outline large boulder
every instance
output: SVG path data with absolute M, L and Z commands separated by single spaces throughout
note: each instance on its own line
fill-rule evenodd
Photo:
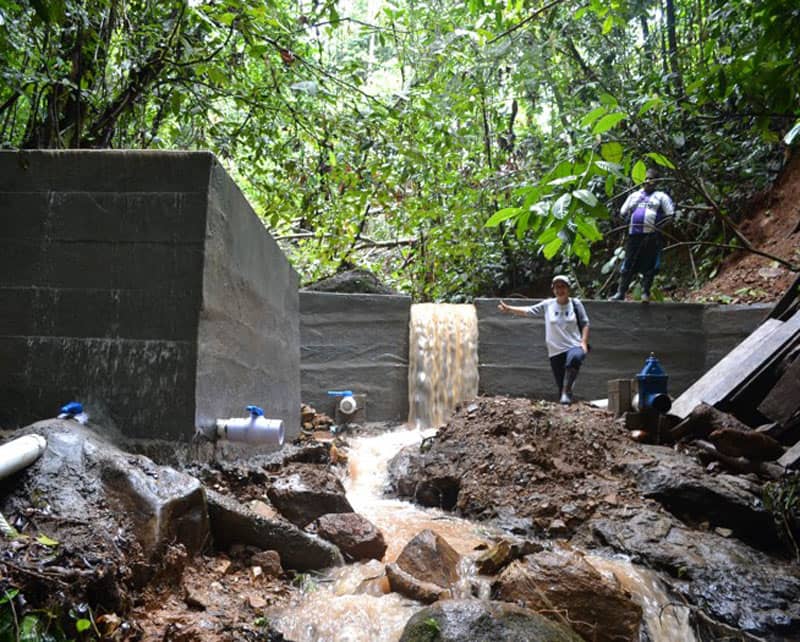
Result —
M 319 517 L 329 513 L 353 513 L 353 509 L 346 497 L 344 488 L 338 477 L 325 468 L 313 465 L 293 464 L 288 466 L 281 472 L 281 476 L 268 488 L 267 495 L 273 506 L 289 521 L 301 528 L 305 527 Z
M 396 294 L 393 290 L 380 282 L 375 274 L 363 269 L 354 268 L 318 281 L 303 288 L 302 290 L 324 292 L 382 294 Z
M 343 564 L 342 555 L 336 546 L 320 538 L 305 532 L 287 521 L 268 519 L 256 513 L 229 496 L 208 490 L 208 507 L 211 524 L 211 530 L 215 546 L 224 550 L 235 544 L 251 545 L 266 550 L 278 551 L 282 567 L 303 571 L 326 568 Z
M 386 572 L 392 590 L 422 602 L 429 603 L 451 595 L 451 588 L 459 579 L 458 567 L 460 560 L 459 554 L 439 535 L 430 530 L 426 529 L 415 536 L 405 547 L 395 563 L 387 565 Z
M 745 477 L 726 474 L 712 475 L 692 459 L 669 448 L 645 445 L 644 449 L 653 459 L 628 462 L 623 466 L 633 477 L 644 496 L 656 500 L 675 516 L 692 526 L 706 521 L 713 527 L 720 527 L 732 530 L 734 535 L 751 545 L 766 551 L 774 550 L 780 547 L 778 536 L 772 515 L 764 506 L 762 488 Z
M 399 642 L 582 642 L 581 637 L 564 625 L 552 621 L 528 609 L 507 603 L 479 600 L 446 600 L 418 611 L 408 620 Z
M 41 434 L 47 441 L 47 446 L 39 460 L 24 471 L 2 483 L 2 512 L 8 517 L 15 513 L 36 514 L 35 521 L 40 524 L 47 522 L 55 529 L 68 529 L 78 523 L 89 525 L 94 536 L 102 537 L 104 533 L 115 534 L 121 529 L 125 536 L 134 539 L 148 557 L 161 552 L 168 543 L 182 543 L 189 555 L 199 552 L 210 533 L 203 485 L 195 478 L 169 467 L 157 465 L 149 458 L 124 452 L 111 443 L 98 426 L 85 426 L 70 420 L 53 419 L 35 423 L 19 432 Z
M 45 438 L 46 446 L 40 458 L 24 469 L 0 481 L 0 511 L 21 535 L 3 549 L 3 575 L 31 598 L 51 594 L 57 582 L 62 600 L 84 600 L 87 595 L 93 596 L 93 605 L 112 612 L 127 609 L 130 591 L 159 576 L 170 583 L 179 581 L 187 559 L 199 551 L 208 538 L 209 526 L 203 487 L 197 479 L 167 467 L 156 465 L 148 458 L 123 452 L 111 443 L 103 428 L 64 420 L 49 420 L 36 423 L 15 433 L 12 438 L 33 432 Z
M 382 559 L 387 547 L 382 534 L 369 520 L 356 513 L 332 513 L 321 516 L 314 523 L 314 529 L 319 536 L 335 544 L 348 560 Z
M 663 573 L 662 577 L 689 604 L 702 610 L 708 618 L 745 632 L 772 640 L 792 639 L 800 627 L 800 566 L 783 560 L 776 560 L 736 540 L 713 533 L 689 529 L 668 514 L 647 509 L 620 509 L 607 510 L 603 517 L 590 522 L 574 541 L 588 547 L 600 545 L 631 556 L 633 560 Z
M 388 493 L 403 499 L 408 499 L 423 506 L 439 508 L 443 510 L 453 510 L 457 505 L 459 495 L 461 474 L 457 465 L 461 445 L 455 444 L 450 448 L 444 448 L 434 454 L 424 452 L 416 445 L 409 446 L 401 450 L 388 464 Z
M 565 548 L 554 548 L 511 563 L 501 574 L 493 586 L 492 594 L 495 599 L 519 604 L 539 612 L 558 612 L 563 614 L 577 632 L 587 640 L 603 642 L 639 641 L 642 616 L 642 608 L 636 604 L 617 586 L 612 585 L 577 551 Z

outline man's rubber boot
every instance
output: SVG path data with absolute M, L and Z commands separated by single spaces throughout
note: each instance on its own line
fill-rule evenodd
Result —
M 632 279 L 632 273 L 621 273 L 620 280 L 617 293 L 608 299 L 614 301 L 624 301 L 625 299 L 628 288 Z
M 572 403 L 572 395 L 574 383 L 577 377 L 578 369 L 569 367 L 571 368 L 566 368 L 564 377 L 560 403 L 564 405 L 568 405 Z

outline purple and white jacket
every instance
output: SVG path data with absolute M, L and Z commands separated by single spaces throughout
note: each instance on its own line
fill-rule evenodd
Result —
M 655 233 L 659 231 L 659 227 L 665 218 L 674 215 L 674 204 L 668 195 L 660 191 L 655 191 L 648 195 L 642 188 L 628 196 L 620 211 L 622 216 L 627 217 L 630 213 L 629 230 L 630 235 Z

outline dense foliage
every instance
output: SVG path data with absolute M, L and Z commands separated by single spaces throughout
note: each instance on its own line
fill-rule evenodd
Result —
M 744 199 L 768 182 L 782 162 L 781 139 L 795 137 L 800 111 L 800 9 L 782 0 L 589 0 L 585 2 L 514 0 L 269 1 L 91 0 L 0 0 L 0 144 L 8 148 L 108 147 L 154 149 L 211 149 L 223 160 L 307 283 L 350 265 L 372 268 L 397 288 L 421 300 L 462 298 L 517 290 L 553 270 L 571 270 L 591 293 L 599 294 L 620 256 L 621 230 L 611 216 L 650 164 L 664 168 L 666 188 L 680 205 L 680 217 L 670 234 L 675 243 L 702 240 L 737 246 L 749 243 L 736 226 Z M 709 245 L 675 245 L 673 266 L 691 267 L 697 279 L 714 270 L 720 249 Z

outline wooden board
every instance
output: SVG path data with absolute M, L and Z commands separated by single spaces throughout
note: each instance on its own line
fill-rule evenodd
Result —
M 775 386 L 757 408 L 761 413 L 773 421 L 783 424 L 800 408 L 800 357 L 798 357 L 781 377 Z
M 748 378 L 754 371 L 792 336 L 793 332 L 787 334 L 786 329 L 787 323 L 774 319 L 768 319 L 707 372 L 674 401 L 670 413 L 683 419 L 687 417 L 696 406 L 703 402 L 713 406 L 721 401 Z
M 779 464 L 787 468 L 794 468 L 800 459 L 800 442 L 799 442 L 785 452 L 778 461 Z

